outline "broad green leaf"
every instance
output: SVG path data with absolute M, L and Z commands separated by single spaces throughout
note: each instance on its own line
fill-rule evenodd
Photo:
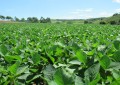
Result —
M 73 48 L 71 49 L 74 49 L 76 51 L 80 49 L 79 45 L 77 43 L 73 42 L 72 45 Z
M 92 47 L 93 46 L 94 48 L 98 48 L 96 47 L 100 44 L 98 43 L 93 43 Z
M 49 82 L 54 80 L 53 77 L 55 73 L 55 68 L 51 65 L 47 65 L 43 72 L 44 73 L 44 77 L 47 81 L 49 84 Z
M 91 56 L 94 55 L 95 51 L 95 49 L 93 49 L 93 50 L 88 52 L 87 55 Z
M 109 57 L 105 56 L 104 56 L 99 60 L 101 61 L 99 61 L 101 66 L 105 69 L 107 69 L 108 68 L 110 64 L 110 60 Z
M 24 73 L 26 74 L 21 75 L 18 77 L 17 78 L 22 80 L 26 80 L 27 78 L 30 74 L 28 73 Z
M 0 66 L 0 73 L 5 74 L 3 75 L 7 74 L 7 70 L 3 67 L 5 66 Z
M 116 79 L 120 78 L 120 71 L 119 70 L 115 70 L 113 69 L 112 73 L 114 78 Z
M 65 45 L 63 43 L 59 42 L 55 42 L 54 45 L 55 45 L 65 48 Z
M 12 74 L 16 75 L 16 73 L 19 67 L 20 63 L 19 61 L 15 61 L 17 62 L 11 66 L 8 67 L 8 69 L 10 72 Z
M 0 45 L 0 55 L 5 56 L 6 55 L 8 51 L 7 47 L 3 44 L 4 45 Z
M 116 79 L 118 80 L 113 81 L 110 85 L 120 85 L 120 78 Z
M 119 70 L 120 68 L 120 62 L 111 62 L 107 70 L 111 70 L 109 71 L 115 70 Z
M 29 83 L 34 80 L 42 76 L 40 75 L 42 74 L 39 74 L 34 76 L 32 75 L 27 76 L 26 83 Z
M 23 82 L 15 81 L 14 84 L 17 85 L 26 85 L 25 82 Z
M 85 76 L 85 80 L 88 82 L 90 82 L 94 80 L 94 78 L 95 80 L 98 75 L 100 68 L 100 64 L 98 63 L 99 64 L 95 64 L 90 67 L 86 70 L 84 74 Z
M 114 46 L 118 51 L 120 47 L 120 41 L 119 40 L 115 40 L 114 42 Z
M 109 75 L 111 76 L 107 76 L 107 81 L 111 83 L 113 80 L 114 79 L 113 76 Z
M 105 45 L 99 45 L 97 50 L 100 51 L 104 51 L 106 47 Z
M 80 62 L 85 63 L 87 62 L 87 55 L 83 52 L 80 50 L 79 49 L 76 53 L 76 56 Z
M 100 81 L 101 77 L 100 79 L 100 74 L 98 73 L 95 79 L 90 82 L 89 85 L 98 85 L 96 84 Z
M 22 66 L 18 68 L 17 71 L 17 75 L 19 75 L 23 73 L 24 73 L 24 72 L 29 70 L 28 66 Z
M 75 65 L 81 65 L 81 62 L 77 60 L 72 60 L 68 63 Z
M 34 68 L 28 69 L 32 72 L 35 73 L 40 69 Z
M 117 62 L 120 62 L 120 51 L 116 51 L 111 58 Z
M 11 82 L 9 81 L 4 81 L 6 82 L 2 85 L 7 85 Z
M 32 62 L 33 60 L 34 64 L 39 64 L 40 62 L 40 55 L 38 53 L 34 53 L 32 57 Z
M 55 83 L 57 82 L 53 81 L 51 81 L 50 80 L 49 85 L 59 85 Z
M 19 56 L 6 56 L 4 57 L 7 62 L 11 63 L 13 61 L 22 61 L 21 57 Z
M 82 80 L 83 79 L 78 76 L 76 76 L 75 81 L 75 85 L 85 85 Z
M 74 85 L 74 81 L 73 80 L 72 75 L 71 75 L 67 72 L 64 70 L 60 68 L 59 68 L 54 75 L 54 79 L 57 84 L 58 85 Z
M 51 55 L 47 54 L 50 59 L 52 62 L 53 64 L 55 61 L 55 60 Z

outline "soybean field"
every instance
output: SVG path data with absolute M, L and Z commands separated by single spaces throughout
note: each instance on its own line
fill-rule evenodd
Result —
M 62 24 L 48 23 L 44 24 L 36 23 L 0 23 L 0 85 L 120 85 L 120 26 L 116 25 L 107 25 L 87 24 Z

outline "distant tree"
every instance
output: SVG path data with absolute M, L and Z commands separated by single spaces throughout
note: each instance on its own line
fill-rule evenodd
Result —
M 19 22 L 20 21 L 19 18 L 15 17 L 15 21 Z
M 5 18 L 5 16 L 1 15 L 0 14 L 0 19 L 4 20 Z
M 118 25 L 120 25 L 120 20 L 118 20 Z
M 25 18 L 21 18 L 20 22 L 21 20 L 21 22 L 25 22 Z
M 6 16 L 7 21 L 8 20 L 12 20 L 13 18 L 10 16 Z
M 73 24 L 73 22 L 72 21 L 68 21 L 65 23 L 69 24 Z
M 100 21 L 100 24 L 106 24 L 106 22 L 104 21 Z
M 51 20 L 48 16 L 46 19 L 47 24 L 48 23 L 52 22 L 51 21 Z
M 27 20 L 27 22 L 32 22 L 32 18 L 30 17 L 28 17 Z
M 46 23 L 46 19 L 42 17 L 40 19 L 40 23 Z
M 85 19 L 84 24 L 88 24 L 90 22 L 86 20 Z
M 27 20 L 27 22 L 36 23 L 40 22 L 39 21 L 37 17 L 28 17 Z
M 114 16 L 119 15 L 117 14 L 119 13 L 115 13 L 115 14 L 112 15 Z
M 116 21 L 110 21 L 110 24 L 113 25 L 117 24 Z
M 57 24 L 58 24 L 62 23 L 59 21 L 54 22 Z
M 39 21 L 37 17 L 32 17 L 32 22 L 34 23 L 38 23 Z

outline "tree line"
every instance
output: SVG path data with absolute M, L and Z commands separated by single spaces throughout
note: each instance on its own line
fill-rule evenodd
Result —
M 120 13 L 116 13 L 114 14 L 110 17 L 103 19 L 105 18 L 101 18 L 97 19 L 96 17 L 96 21 L 99 20 L 99 24 L 106 25 L 104 24 L 116 25 L 120 25 Z M 95 23 L 91 20 L 86 20 L 85 19 L 84 24 L 88 24 Z M 94 21 L 95 21 L 95 20 L 94 19 Z
M 6 16 L 0 15 L 0 19 L 3 20 L 14 21 L 19 22 L 23 22 L 36 23 L 51 23 L 51 19 L 48 17 L 46 18 L 42 17 L 39 19 L 36 17 L 28 17 L 27 19 L 23 18 L 19 19 L 18 17 L 14 17 L 14 18 L 10 16 Z

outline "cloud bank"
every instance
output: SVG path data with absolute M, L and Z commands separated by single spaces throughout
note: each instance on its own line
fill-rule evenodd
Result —
M 112 0 L 115 2 L 120 3 L 120 0 Z

